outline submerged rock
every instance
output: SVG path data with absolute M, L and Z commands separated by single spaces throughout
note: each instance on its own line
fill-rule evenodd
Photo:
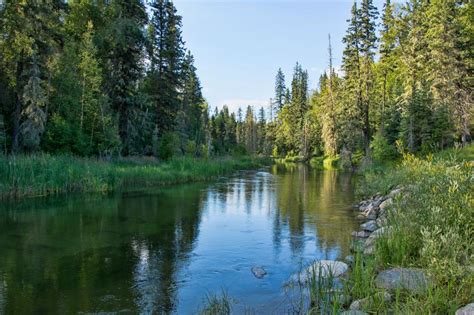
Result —
M 376 276 L 375 282 L 376 286 L 387 290 L 391 290 L 404 289 L 410 291 L 414 293 L 421 293 L 425 292 L 428 288 L 429 284 L 429 280 L 427 276 L 423 270 L 418 268 L 394 268 L 383 271 Z
M 361 228 L 366 231 L 372 232 L 376 230 L 378 227 L 375 220 L 371 220 L 361 225 Z
M 324 278 L 329 278 L 331 277 L 336 278 L 341 276 L 345 274 L 348 269 L 348 265 L 345 263 L 340 261 L 326 260 L 320 260 L 322 261 L 317 261 L 299 273 L 295 274 L 290 279 L 295 282 L 306 283 L 313 279 Z
M 255 266 L 251 268 L 251 271 L 256 278 L 260 279 L 264 277 L 267 273 L 263 268 L 258 266 Z
M 474 315 L 474 303 L 471 303 L 459 309 L 455 312 L 455 315 Z

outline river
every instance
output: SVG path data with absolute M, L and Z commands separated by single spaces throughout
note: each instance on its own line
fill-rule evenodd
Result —
M 107 195 L 87 194 L 41 198 L 1 203 L 0 208 L 0 314 L 65 314 L 111 312 L 127 314 L 173 313 L 182 314 L 194 313 L 202 307 L 206 296 L 226 292 L 232 299 L 235 313 L 251 310 L 257 313 L 270 313 L 291 307 L 283 284 L 303 266 L 316 259 L 335 259 L 348 254 L 351 239 L 350 233 L 359 227 L 350 206 L 353 202 L 353 179 L 350 174 L 334 171 L 320 171 L 301 165 L 277 165 L 257 171 L 243 171 L 211 182 L 150 189 L 137 189 Z M 258 279 L 250 272 L 253 266 L 263 267 L 267 273 L 262 279 Z

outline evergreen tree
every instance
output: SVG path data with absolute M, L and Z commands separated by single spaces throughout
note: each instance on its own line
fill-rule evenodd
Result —
M 46 120 L 46 115 L 45 110 L 47 102 L 47 98 L 40 75 L 40 70 L 38 65 L 36 56 L 33 56 L 32 63 L 27 71 L 28 81 L 23 90 L 22 101 L 24 108 L 22 112 L 23 120 L 20 127 L 21 141 L 22 145 L 27 152 L 35 151 L 39 149 L 42 134 L 44 131 Z
M 363 116 L 362 120 L 364 140 L 364 148 L 367 154 L 369 147 L 371 136 L 370 116 L 371 106 L 371 102 L 373 95 L 373 65 L 377 39 L 376 34 L 376 21 L 378 14 L 376 7 L 373 4 L 373 0 L 362 0 L 359 16 L 360 28 L 360 52 L 361 58 L 360 63 L 362 86 L 362 112 Z
M 156 108 L 156 125 L 160 136 L 167 132 L 174 131 L 176 119 L 176 114 L 180 108 L 180 97 L 179 92 L 183 83 L 182 74 L 186 72 L 182 71 L 184 52 L 183 41 L 181 37 L 181 23 L 182 18 L 177 13 L 176 9 L 171 1 L 167 0 L 155 0 L 150 3 L 150 8 L 152 12 L 152 16 L 148 30 L 148 44 L 147 48 L 150 61 L 150 66 L 147 77 L 147 92 L 151 96 Z
M 281 69 L 282 68 L 279 68 L 276 76 L 275 85 L 275 112 L 279 112 L 285 103 L 286 91 L 285 81 L 285 77 Z
M 147 20 L 147 16 L 144 5 L 141 0 L 112 0 L 107 7 L 106 14 L 107 18 L 106 27 L 100 35 L 100 50 L 104 60 L 104 70 L 105 76 L 104 85 L 112 107 L 118 116 L 118 130 L 122 145 L 122 154 L 127 155 L 130 151 L 131 142 L 130 135 L 131 124 L 130 124 L 133 107 L 137 104 L 138 92 L 138 84 L 141 77 L 143 66 L 143 50 L 145 39 L 143 32 L 144 26 Z
M 362 128 L 361 118 L 364 117 L 362 94 L 361 61 L 361 57 L 360 53 L 361 47 L 361 31 L 360 12 L 355 2 L 351 10 L 351 18 L 348 20 L 349 24 L 346 35 L 343 39 L 345 46 L 343 53 L 343 61 L 342 68 L 345 74 L 344 87 L 344 94 L 343 109 L 341 115 L 341 119 L 342 130 L 341 137 L 345 151 L 353 152 L 356 148 L 358 143 Z

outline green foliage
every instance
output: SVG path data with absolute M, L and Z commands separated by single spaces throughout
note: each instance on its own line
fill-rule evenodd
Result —
M 404 189 L 403 194 L 396 198 L 389 217 L 389 223 L 393 229 L 389 236 L 378 240 L 374 258 L 358 258 L 356 265 L 350 278 L 357 292 L 356 297 L 361 298 L 370 295 L 374 277 L 377 271 L 392 266 L 411 266 L 420 267 L 428 271 L 433 283 L 426 294 L 416 296 L 403 292 L 397 292 L 396 300 L 391 304 L 385 303 L 382 310 L 393 309 L 401 313 L 449 313 L 471 301 L 470 291 L 474 284 L 474 278 L 469 266 L 474 256 L 474 225 L 472 219 L 474 208 L 472 194 L 474 186 L 472 175 L 472 145 L 462 150 L 456 149 L 421 158 L 406 154 L 401 165 L 395 168 L 370 169 L 364 174 L 365 179 L 361 187 L 363 195 L 372 195 L 376 193 L 386 193 L 395 186 L 403 185 Z M 363 268 L 357 268 L 358 264 L 363 264 Z M 364 272 L 369 273 L 364 276 L 359 275 Z M 367 269 L 366 265 L 376 267 Z M 377 311 L 372 308 L 365 311 Z
M 392 145 L 390 145 L 384 135 L 379 132 L 374 137 L 370 145 L 372 156 L 374 159 L 380 161 L 389 160 L 393 159 L 397 157 L 397 153 L 396 148 Z
M 106 192 L 118 189 L 132 189 L 139 187 L 152 186 L 208 180 L 237 170 L 255 168 L 271 162 L 265 159 L 253 159 L 248 157 L 217 159 L 203 159 L 187 157 L 175 158 L 163 162 L 154 158 L 112 158 L 110 162 L 92 158 L 83 158 L 66 155 L 33 154 L 26 156 L 0 156 L 0 198 L 10 198 L 41 196 L 72 192 Z

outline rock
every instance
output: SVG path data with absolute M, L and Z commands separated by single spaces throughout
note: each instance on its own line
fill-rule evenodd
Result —
M 387 216 L 383 215 L 379 216 L 376 220 L 376 224 L 381 227 L 386 226 L 388 224 L 388 220 Z
M 365 215 L 361 213 L 362 214 L 358 214 L 356 218 L 357 219 L 361 220 L 365 220 L 366 218 L 366 216 Z
M 344 262 L 350 266 L 354 264 L 353 263 L 355 262 L 355 260 L 354 256 L 350 255 L 349 255 L 344 258 Z
M 376 220 L 371 220 L 361 225 L 361 228 L 366 231 L 372 232 L 376 230 L 378 227 L 375 221 Z
M 471 303 L 459 309 L 455 312 L 455 315 L 474 315 L 474 303 Z
M 402 188 L 397 188 L 393 190 L 387 195 L 387 199 L 396 197 L 397 196 L 402 193 Z
M 339 314 L 342 315 L 367 315 L 369 314 L 362 311 L 356 310 L 347 310 L 349 311 L 344 311 Z
M 263 268 L 258 266 L 255 266 L 251 268 L 251 271 L 256 278 L 260 279 L 264 277 L 267 273 Z
M 326 260 L 321 260 L 314 263 L 301 272 L 293 275 L 292 280 L 296 282 L 304 283 L 308 282 L 312 279 L 318 279 L 319 277 L 326 278 L 332 277 L 335 278 L 339 277 L 345 274 L 348 269 L 348 265 L 345 263 L 340 261 Z
M 365 309 L 370 307 L 375 303 L 382 302 L 382 301 L 386 302 L 390 302 L 392 298 L 390 294 L 386 292 L 379 292 L 374 295 L 369 297 L 353 301 L 348 309 L 353 310 L 360 310 Z
M 364 211 L 364 215 L 367 219 L 371 220 L 375 220 L 377 217 L 377 210 L 374 208 L 372 208 L 370 209 L 365 212 Z
M 386 209 L 387 208 L 393 204 L 393 200 L 392 198 L 388 198 L 379 205 L 379 207 L 382 211 L 382 209 Z
M 392 231 L 392 227 L 381 227 L 372 233 L 366 240 L 364 244 L 363 254 L 367 255 L 371 255 L 374 253 L 375 249 L 376 240 L 383 236 L 384 235 L 391 232 Z
M 425 273 L 422 269 L 414 268 L 394 268 L 383 271 L 376 276 L 375 282 L 376 286 L 387 290 L 391 290 L 404 289 L 410 291 L 414 293 L 421 293 L 425 292 L 428 288 L 429 284 L 429 280 Z
M 351 234 L 353 237 L 366 238 L 370 236 L 370 232 L 366 231 L 357 231 L 359 232 L 353 231 Z

